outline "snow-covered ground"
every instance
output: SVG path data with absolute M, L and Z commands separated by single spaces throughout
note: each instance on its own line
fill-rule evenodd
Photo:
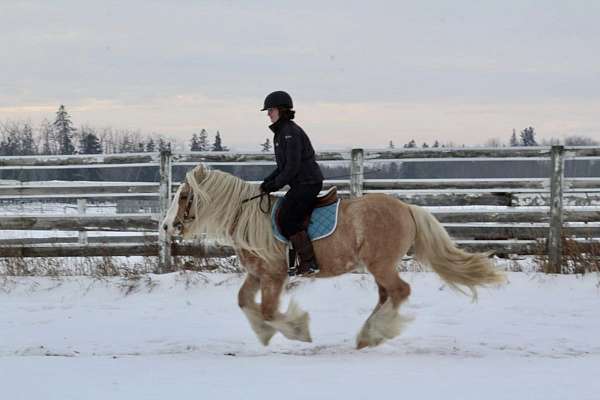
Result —
M 261 347 L 237 306 L 236 292 L 243 278 L 236 274 L 176 274 L 144 276 L 136 285 L 122 279 L 98 280 L 84 277 L 62 278 L 0 278 L 0 392 L 3 399 L 256 399 L 480 399 L 578 399 L 600 399 L 600 292 L 598 276 L 554 276 L 509 272 L 509 285 L 481 291 L 478 304 L 445 288 L 434 273 L 414 272 L 401 274 L 414 288 L 410 302 L 403 307 L 404 314 L 416 317 L 401 336 L 379 347 L 360 351 L 354 350 L 354 337 L 375 304 L 377 290 L 369 275 L 353 274 L 333 279 L 313 281 L 303 280 L 283 299 L 286 304 L 292 296 L 311 314 L 312 343 L 291 342 L 277 335 L 268 347 Z

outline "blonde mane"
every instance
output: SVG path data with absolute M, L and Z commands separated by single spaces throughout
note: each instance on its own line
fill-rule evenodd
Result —
M 187 173 L 186 178 L 194 194 L 194 201 L 193 205 L 196 217 L 184 236 L 193 236 L 204 231 L 220 243 L 231 245 L 239 250 L 246 250 L 263 259 L 274 261 L 280 261 L 284 256 L 284 249 L 282 244 L 275 239 L 272 230 L 270 214 L 265 214 L 260 210 L 259 199 L 252 200 L 242 204 L 242 201 L 260 193 L 258 186 L 250 184 L 230 174 L 217 170 L 212 170 L 202 164 Z

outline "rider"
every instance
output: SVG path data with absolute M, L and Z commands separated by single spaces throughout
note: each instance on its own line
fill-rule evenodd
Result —
M 316 202 L 316 198 L 322 187 L 323 175 L 315 159 L 315 152 L 308 137 L 301 127 L 293 121 L 295 113 L 291 96 L 283 91 L 276 91 L 269 94 L 265 99 L 262 111 L 267 110 L 272 123 L 269 127 L 274 133 L 273 143 L 277 167 L 261 184 L 261 190 L 266 193 L 277 191 L 287 184 L 290 188 L 283 199 L 279 213 L 280 227 L 282 234 L 290 240 L 300 259 L 297 274 L 312 274 L 319 271 L 312 244 L 307 234 L 305 220 L 311 213 Z M 296 271 L 290 271 L 292 275 Z

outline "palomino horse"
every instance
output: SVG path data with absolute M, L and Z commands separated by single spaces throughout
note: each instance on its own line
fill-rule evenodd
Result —
M 410 294 L 410 286 L 399 277 L 396 266 L 413 245 L 416 259 L 431 267 L 450 287 L 462 291 L 461 287 L 469 289 L 475 299 L 477 286 L 502 283 L 505 279 L 503 273 L 496 270 L 486 253 L 468 253 L 457 248 L 439 222 L 426 209 L 404 203 L 386 194 L 369 194 L 359 198 L 341 201 L 337 228 L 332 235 L 314 242 L 314 248 L 321 270 L 317 277 L 332 277 L 353 271 L 362 265 L 373 275 L 379 290 L 378 302 L 357 336 L 357 348 L 377 345 L 398 335 L 404 321 L 397 310 Z M 286 249 L 273 235 L 270 216 L 262 211 L 259 200 L 242 202 L 260 193 L 258 185 L 250 184 L 232 175 L 200 165 L 189 172 L 177 191 L 162 226 L 168 233 L 190 238 L 204 232 L 234 247 L 241 263 L 248 272 L 238 296 L 239 304 L 262 344 L 266 346 L 277 331 L 289 339 L 310 342 L 309 315 L 292 302 L 286 312 L 279 311 L 279 302 L 287 277 Z M 262 295 L 260 305 L 255 301 L 259 289 Z

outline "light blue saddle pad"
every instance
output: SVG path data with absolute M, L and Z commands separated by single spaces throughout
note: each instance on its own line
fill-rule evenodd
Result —
M 329 236 L 335 231 L 337 224 L 338 208 L 339 210 L 340 198 L 333 204 L 327 206 L 314 209 L 310 219 L 309 226 L 307 231 L 309 238 L 313 241 Z M 282 235 L 276 222 L 276 218 L 277 212 L 282 202 L 283 198 L 278 198 L 273 208 L 271 214 L 271 219 L 274 235 L 280 242 L 289 243 L 289 241 Z

